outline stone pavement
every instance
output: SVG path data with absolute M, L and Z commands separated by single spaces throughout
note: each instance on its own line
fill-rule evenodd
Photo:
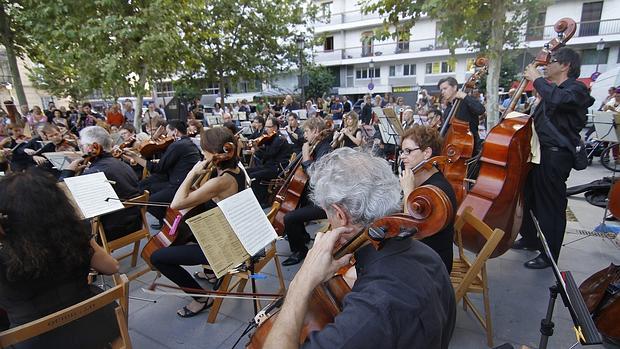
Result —
M 189 319 L 177 317 L 176 311 L 188 302 L 187 297 L 147 294 L 141 290 L 153 281 L 155 273 L 149 272 L 131 283 L 130 296 L 154 300 L 150 302 L 134 299 L 130 300 L 129 330 L 133 346 L 138 349 L 179 348 L 231 348 L 253 316 L 252 301 L 228 299 L 223 302 L 216 324 L 207 324 L 208 311 Z M 495 347 L 507 342 L 519 349 L 523 344 L 533 348 L 538 346 L 540 320 L 545 317 L 549 296 L 548 287 L 555 283 L 551 269 L 531 270 L 522 267 L 523 262 L 534 257 L 536 252 L 510 250 L 502 256 L 489 260 L 487 264 L 490 290 L 491 306 Z M 578 285 L 590 275 L 614 262 L 620 264 L 620 242 L 600 237 L 584 237 L 583 231 L 590 231 L 603 221 L 603 209 L 591 205 L 585 201 L 583 195 L 569 198 L 569 208 L 575 218 L 569 221 L 559 264 L 560 270 L 571 270 Z M 470 312 L 465 312 L 459 305 L 456 327 L 450 347 L 455 349 L 486 348 L 485 333 Z M 554 314 L 555 331 L 549 342 L 548 348 L 568 348 L 576 342 L 569 313 L 558 299 Z M 573 171 L 568 182 L 569 186 L 586 183 L 612 174 L 595 159 L 594 164 L 584 171 Z M 276 292 L 277 286 L 274 267 L 272 262 L 264 272 L 267 278 L 256 281 L 259 292 Z M 283 267 L 287 285 L 291 281 L 300 266 Z M 287 241 L 278 241 L 279 254 L 285 256 L 290 253 Z M 127 273 L 130 262 L 126 259 L 122 264 L 122 271 Z M 481 305 L 481 298 L 475 295 L 471 297 L 476 304 Z M 316 224 L 307 227 L 313 233 L 319 228 Z M 242 339 L 237 348 L 242 348 L 248 337 Z M 190 267 L 192 273 L 200 268 Z M 160 282 L 169 282 L 163 278 Z

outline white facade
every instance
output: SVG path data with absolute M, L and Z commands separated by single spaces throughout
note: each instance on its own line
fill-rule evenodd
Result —
M 465 47 L 456 50 L 456 64 L 450 68 L 448 63 L 449 53 L 436 39 L 438 35 L 436 21 L 424 18 L 418 21 L 411 30 L 409 40 L 398 43 L 393 39 L 379 42 L 375 40 L 370 47 L 363 48 L 364 33 L 368 33 L 382 25 L 382 18 L 377 14 L 362 15 L 356 0 L 334 0 L 330 2 L 319 2 L 325 14 L 321 22 L 315 25 L 315 34 L 329 39 L 327 44 L 314 47 L 314 60 L 316 64 L 340 68 L 338 93 L 348 95 L 390 92 L 412 94 L 421 87 L 433 90 L 438 80 L 447 76 L 452 76 L 462 83 L 468 76 L 468 70 L 476 53 Z M 577 23 L 577 31 L 567 45 L 581 53 L 583 61 L 581 77 L 589 77 L 597 70 L 603 72 L 619 65 L 620 27 L 620 0 L 588 1 L 557 0 L 546 9 L 544 16 L 544 26 L 534 27 L 533 35 L 525 36 L 525 42 L 519 48 L 523 53 L 526 49 L 529 55 L 535 55 L 555 34 L 553 27 L 554 23 L 564 17 L 573 18 Z M 582 23 L 584 8 L 595 8 L 603 3 L 600 17 L 595 10 L 594 18 Z M 365 75 L 358 75 L 357 71 L 369 70 L 372 65 L 379 76 L 373 76 L 372 81 L 374 87 L 371 92 L 367 86 L 371 82 L 370 71 Z M 596 46 L 602 38 L 605 43 L 605 51 L 596 52 Z M 596 62 L 597 58 L 604 60 L 597 67 Z M 410 74 L 414 68 L 416 73 Z M 394 75 L 390 77 L 390 70 Z

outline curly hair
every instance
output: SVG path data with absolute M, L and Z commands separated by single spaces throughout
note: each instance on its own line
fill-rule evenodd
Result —
M 440 154 L 442 141 L 438 131 L 434 128 L 429 126 L 415 124 L 404 132 L 401 137 L 401 148 L 403 140 L 409 139 L 413 140 L 418 146 L 423 151 L 430 147 L 432 151 L 433 156 L 436 156 Z
M 37 278 L 59 269 L 70 272 L 89 264 L 93 251 L 90 245 L 90 230 L 80 219 L 65 193 L 56 182 L 55 178 L 39 169 L 34 168 L 23 172 L 10 174 L 0 180 L 0 214 L 6 217 L 2 223 L 5 234 L 2 240 L 1 256 L 6 268 L 6 279 L 10 281 L 20 281 Z

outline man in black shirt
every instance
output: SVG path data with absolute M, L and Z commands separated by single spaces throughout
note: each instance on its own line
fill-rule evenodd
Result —
M 524 74 L 528 80 L 533 81 L 534 87 L 542 99 L 533 114 L 535 128 L 540 142 L 541 152 L 540 163 L 533 166 L 529 173 L 525 187 L 525 204 L 524 221 L 521 230 L 522 238 L 514 244 L 513 248 L 522 249 L 540 249 L 540 242 L 536 235 L 536 230 L 529 213 L 530 208 L 539 222 L 540 227 L 548 242 L 553 258 L 557 263 L 565 232 L 567 199 L 566 194 L 566 181 L 570 173 L 574 160 L 574 151 L 580 140 L 579 132 L 585 126 L 587 109 L 594 103 L 594 99 L 590 96 L 587 87 L 576 79 L 580 76 L 580 59 L 578 54 L 570 48 L 561 48 L 552 57 L 546 68 L 546 81 L 541 72 L 533 65 L 528 66 Z M 541 253 L 535 258 L 525 263 L 525 267 L 533 269 L 541 269 L 551 266 L 545 254 Z
M 382 240 L 382 248 L 377 250 L 370 244 L 362 245 L 355 253 L 356 264 L 343 275 L 352 290 L 343 299 L 342 310 L 329 325 L 318 331 L 311 332 L 302 346 L 306 348 L 447 348 L 454 328 L 456 312 L 454 292 L 447 272 L 439 256 L 429 247 L 409 237 Z M 315 287 L 333 276 L 338 269 L 349 264 L 351 254 L 335 260 L 333 255 L 336 242 L 342 244 L 377 219 L 399 211 L 400 189 L 388 163 L 367 153 L 347 148 L 340 148 L 324 156 L 310 168 L 312 198 L 316 204 L 324 209 L 333 230 L 326 233 L 318 233 L 314 244 L 301 268 L 291 283 L 281 310 L 266 340 L 265 348 L 297 348 L 304 319 Z M 350 179 L 355 172 L 355 180 Z
M 148 161 L 134 154 L 130 156 L 139 164 L 144 167 L 149 171 L 150 175 L 140 182 L 140 190 L 150 190 L 150 202 L 162 202 L 167 203 L 171 202 L 176 191 L 185 178 L 187 174 L 201 158 L 200 152 L 196 146 L 186 134 L 187 130 L 187 125 L 183 121 L 174 120 L 169 122 L 166 128 L 167 136 L 176 138 L 175 140 L 164 152 L 158 162 L 151 160 Z M 166 207 L 159 207 L 149 206 L 148 211 L 150 213 L 161 222 L 165 215 Z
M 463 92 L 458 90 L 458 84 L 455 78 L 451 77 L 441 79 L 438 83 L 438 88 L 440 89 L 442 97 L 447 102 L 447 107 L 443 113 L 446 118 L 450 113 L 456 99 L 462 100 L 459 108 L 456 113 L 456 118 L 469 123 L 470 130 L 474 138 L 474 152 L 477 153 L 480 149 L 481 143 L 478 131 L 479 120 L 479 116 L 485 112 L 484 106 L 477 100 Z
M 297 114 L 293 113 L 288 113 L 288 125 L 284 128 L 290 138 L 291 142 L 291 148 L 293 153 L 299 154 L 301 153 L 302 147 L 305 141 L 304 136 L 304 132 L 299 126 L 299 122 Z
M 253 133 L 247 138 L 251 139 L 255 139 L 262 135 L 264 131 L 265 123 L 265 119 L 261 116 L 256 116 L 252 122 L 251 127 L 252 125 Z

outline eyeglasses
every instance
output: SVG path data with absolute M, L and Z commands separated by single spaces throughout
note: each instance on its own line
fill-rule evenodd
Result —
M 418 147 L 414 148 L 405 148 L 399 151 L 399 154 L 402 155 L 408 156 L 411 153 L 416 150 L 420 150 L 420 148 Z
M 559 61 L 555 58 L 551 58 L 549 63 L 551 64 L 552 63 L 556 63 Z

